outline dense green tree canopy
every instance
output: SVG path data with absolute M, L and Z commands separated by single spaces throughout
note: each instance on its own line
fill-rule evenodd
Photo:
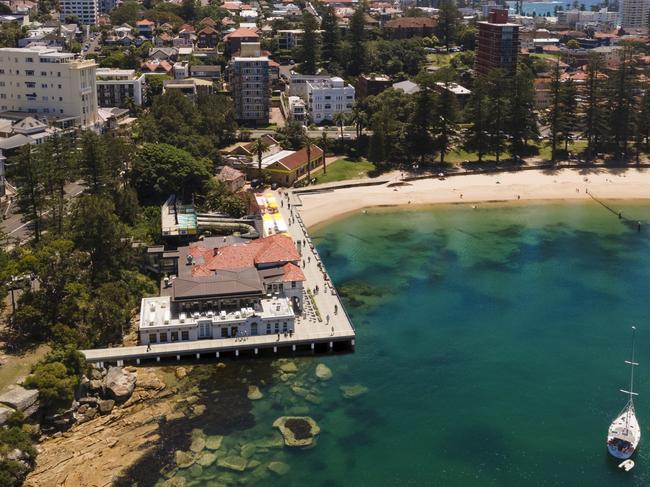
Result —
M 172 194 L 188 198 L 194 193 L 201 192 L 212 174 L 212 164 L 210 160 L 204 158 L 196 159 L 188 152 L 167 144 L 152 144 L 146 143 L 139 147 L 134 162 L 131 175 L 133 183 L 141 199 L 145 201 L 162 201 Z

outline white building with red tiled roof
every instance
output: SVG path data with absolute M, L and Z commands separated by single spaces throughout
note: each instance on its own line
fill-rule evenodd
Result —
M 161 296 L 142 299 L 139 329 L 140 342 L 144 344 L 282 333 L 293 333 L 296 314 L 302 312 L 304 274 L 301 268 L 301 257 L 292 239 L 283 233 L 249 241 L 224 237 L 206 239 L 178 249 L 171 258 L 175 260 L 176 274 L 166 279 Z

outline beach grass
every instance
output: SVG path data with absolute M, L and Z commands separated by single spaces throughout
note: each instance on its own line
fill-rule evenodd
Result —
M 341 158 L 327 165 L 327 173 L 320 172 L 315 176 L 316 184 L 318 184 L 341 181 L 353 179 L 359 179 L 368 177 L 368 173 L 375 169 L 375 164 L 364 159 L 352 160 L 345 158 Z

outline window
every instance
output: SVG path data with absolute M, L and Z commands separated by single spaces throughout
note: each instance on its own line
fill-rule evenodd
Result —
M 283 322 L 282 330 L 284 334 L 285 333 L 289 330 L 288 329 L 287 322 Z
M 275 333 L 279 333 L 279 322 L 276 322 L 275 325 Z
M 30 63 L 33 62 L 33 58 L 29 57 L 27 57 L 26 60 L 26 62 Z
M 26 70 L 25 73 L 25 75 L 30 76 L 34 76 L 34 71 L 32 70 Z
M 40 74 L 42 76 L 47 76 L 47 72 L 45 71 L 41 71 Z
M 187 331 L 182 331 L 181 334 L 181 340 L 186 341 L 190 340 L 189 339 L 189 332 Z
M 157 335 L 155 333 L 151 333 L 150 335 L 149 333 L 149 342 L 152 343 L 157 343 Z
M 165 332 L 161 332 L 160 335 L 160 342 L 162 343 L 166 343 L 168 340 L 167 333 Z
M 171 333 L 171 341 L 174 342 L 178 341 L 178 332 L 176 331 L 172 332 Z
M 271 332 L 271 325 L 272 324 L 268 323 L 266 325 L 266 334 L 270 334 Z
M 295 281 L 291 281 L 291 288 L 296 288 L 296 283 Z

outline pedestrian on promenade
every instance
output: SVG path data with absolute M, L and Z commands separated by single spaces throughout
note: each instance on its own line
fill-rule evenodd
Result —
M 146 351 L 148 352 L 151 351 L 151 344 L 149 343 L 148 342 L 147 347 Z
M 331 336 L 335 335 L 334 334 L 334 326 L 332 326 L 331 329 Z
M 335 303 L 334 308 L 334 314 L 337 315 L 338 311 L 338 307 Z
M 330 315 L 328 314 L 327 313 L 326 318 L 327 324 L 329 324 L 330 319 Z
M 277 338 L 278 343 L 280 340 L 280 334 L 278 331 Z
M 308 256 L 308 263 L 310 263 L 311 257 L 312 256 Z

